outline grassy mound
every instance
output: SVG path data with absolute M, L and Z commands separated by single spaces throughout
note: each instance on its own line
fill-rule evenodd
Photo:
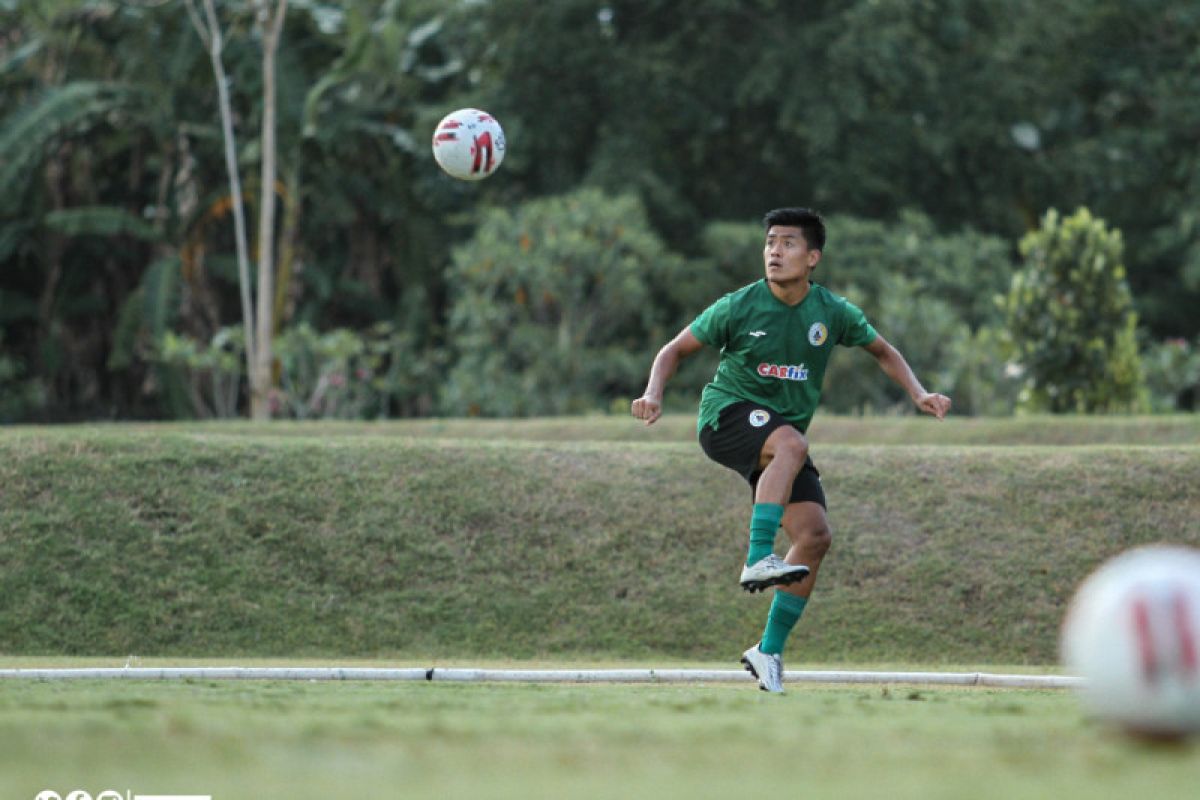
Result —
M 1142 446 L 1191 444 L 1200 446 L 1200 414 L 1137 416 L 1059 416 L 1039 415 L 1004 418 L 951 417 L 939 422 L 918 415 L 851 417 L 820 413 L 808 433 L 814 444 L 984 445 L 988 446 L 1125 444 Z M 657 442 L 696 442 L 696 416 L 671 413 L 649 428 L 623 414 L 566 417 L 503 419 L 447 419 L 431 418 L 374 422 L 304 422 L 278 421 L 264 427 L 240 420 L 203 423 L 200 427 L 190 423 L 160 423 L 116 426 L 126 432 L 160 433 L 202 430 L 206 433 L 279 437 L 313 437 L 317 428 L 329 437 L 504 439 L 562 442 L 596 441 Z
M 759 635 L 769 598 L 744 596 L 735 583 L 746 543 L 749 493 L 738 477 L 707 461 L 693 442 L 548 441 L 476 430 L 478 441 L 336 426 L 273 428 L 193 426 L 55 428 L 0 432 L 0 652 L 10 654 L 511 657 L 555 655 L 729 659 Z M 1054 663 L 1059 619 L 1075 586 L 1101 560 L 1133 545 L 1160 540 L 1200 545 L 1200 447 L 855 446 L 826 443 L 814 448 L 830 502 L 835 539 L 813 601 L 789 650 L 790 661 L 915 661 L 931 663 Z

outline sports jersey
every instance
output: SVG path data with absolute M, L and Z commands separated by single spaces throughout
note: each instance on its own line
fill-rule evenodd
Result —
M 721 350 L 721 358 L 713 380 L 702 391 L 697 427 L 712 426 L 715 430 L 721 409 L 739 400 L 760 403 L 777 412 L 803 432 L 807 430 L 819 402 L 826 367 L 834 345 L 859 346 L 870 344 L 878 335 L 861 310 L 846 299 L 813 282 L 803 302 L 791 307 L 773 296 L 765 278 L 716 300 L 689 325 L 692 333 L 700 342 Z

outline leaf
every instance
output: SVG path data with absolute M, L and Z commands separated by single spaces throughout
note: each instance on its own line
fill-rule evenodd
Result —
M 58 210 L 46 214 L 42 221 L 45 227 L 68 236 L 100 236 L 104 237 L 127 235 L 145 241 L 157 241 L 160 237 L 158 231 L 152 226 L 123 208 L 108 206 L 85 206 Z
M 170 331 L 176 316 L 178 305 L 180 265 L 177 259 L 173 258 L 158 259 L 148 267 L 143 277 L 141 289 L 143 293 L 142 319 L 153 341 L 158 341 Z
M 0 185 L 6 188 L 0 200 L 0 206 L 18 205 L 23 193 L 21 189 L 42 161 L 51 143 L 67 137 L 85 134 L 95 125 L 121 119 L 117 112 L 140 111 L 142 92 L 124 84 L 103 82 L 77 81 L 48 91 L 36 102 L 6 119 L 0 129 Z

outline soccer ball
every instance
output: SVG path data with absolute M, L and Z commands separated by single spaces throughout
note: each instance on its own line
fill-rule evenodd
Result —
M 1115 724 L 1132 734 L 1171 739 L 1200 731 L 1200 550 L 1180 546 L 1154 545 L 1132 549 L 1103 564 L 1082 583 L 1071 600 L 1062 627 L 1060 645 L 1065 667 L 1084 678 L 1081 700 L 1095 717 Z
M 435 128 L 432 141 L 433 155 L 439 166 L 448 174 L 457 179 L 473 181 L 488 177 L 499 167 L 504 158 L 506 146 L 504 133 L 498 121 L 488 113 L 475 109 L 467 108 L 455 111 L 444 117 Z

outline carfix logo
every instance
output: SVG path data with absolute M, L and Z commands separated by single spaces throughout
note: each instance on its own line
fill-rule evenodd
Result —
M 757 373 L 763 377 L 775 378 L 783 380 L 802 381 L 807 381 L 809 372 L 807 368 L 804 364 L 794 365 L 781 365 L 762 363 L 757 366 Z

